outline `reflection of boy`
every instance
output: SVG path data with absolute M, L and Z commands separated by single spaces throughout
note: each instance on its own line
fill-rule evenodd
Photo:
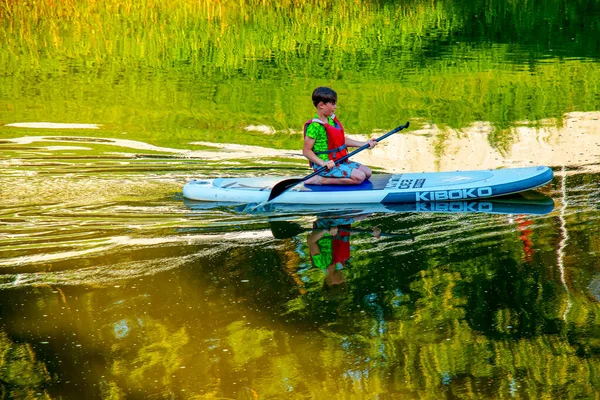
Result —
M 352 219 L 341 217 L 343 218 L 325 218 L 316 220 L 313 225 L 313 229 L 329 229 L 331 236 L 331 262 L 336 265 L 336 269 L 342 269 L 345 263 L 350 257 L 350 231 Z M 336 233 L 331 233 L 333 231 Z
M 340 243 L 344 244 L 344 239 L 340 239 L 338 227 L 334 227 L 317 229 L 313 230 L 308 236 L 308 243 L 311 260 L 314 266 L 322 270 L 325 274 L 325 284 L 329 287 L 341 284 L 345 282 L 342 272 L 345 263 L 349 258 L 349 240 L 345 241 L 347 247 L 347 251 L 341 249 Z M 349 237 L 345 236 L 346 240 Z
M 351 217 L 334 217 L 317 219 L 313 224 L 313 231 L 308 236 L 308 242 L 311 261 L 314 266 L 325 272 L 325 285 L 329 287 L 345 283 L 342 271 L 346 263 L 351 258 L 350 245 L 351 223 L 366 218 L 369 214 L 364 214 Z M 372 235 L 378 239 L 382 230 L 376 227 L 372 227 Z
M 334 114 L 337 106 L 337 93 L 331 89 L 326 87 L 318 87 L 313 91 L 312 98 L 316 111 L 315 117 L 304 125 L 304 139 L 303 154 L 309 161 L 311 166 L 315 171 L 321 167 L 328 166 L 326 170 L 306 181 L 306 184 L 359 184 L 371 177 L 371 170 L 366 166 L 347 160 L 336 165 L 335 161 L 347 155 L 347 147 L 361 147 L 367 144 L 372 148 L 378 143 L 375 139 L 371 139 L 367 142 L 358 141 L 345 137 L 344 130 L 340 122 Z

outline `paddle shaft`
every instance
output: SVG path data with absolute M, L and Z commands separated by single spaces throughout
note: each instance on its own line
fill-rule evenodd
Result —
M 267 202 L 269 202 L 291 188 L 302 182 L 303 182 L 327 170 L 327 166 L 323 166 L 303 178 L 285 180 L 278 183 L 273 187 Z M 362 151 L 370 147 L 368 143 L 355 150 L 339 159 L 335 160 L 335 164 L 342 162 Z M 377 143 L 393 134 L 398 132 L 408 127 L 410 122 L 406 122 L 405 124 L 400 126 L 376 139 L 375 139 Z
M 304 232 L 311 231 L 325 230 L 328 231 L 328 228 L 305 228 L 294 222 L 280 221 L 270 221 L 269 224 L 274 238 L 279 239 L 285 239 L 294 237 Z M 349 229 L 344 226 L 338 226 L 338 232 L 341 232 L 353 234 L 357 234 L 366 233 L 373 234 L 373 231 L 369 229 Z M 410 231 L 406 234 L 400 234 L 381 232 L 379 237 L 385 237 L 411 239 L 414 241 L 414 237 Z
M 370 147 L 368 143 L 364 145 L 342 157 L 334 161 L 336 165 L 344 161 L 358 153 Z M 402 125 L 387 133 L 376 139 L 376 142 L 379 142 L 384 139 L 398 132 L 403 129 L 407 128 L 409 126 L 409 122 L 405 123 L 407 124 Z M 323 166 L 311 174 L 301 179 L 301 181 L 307 180 L 327 170 L 327 166 Z

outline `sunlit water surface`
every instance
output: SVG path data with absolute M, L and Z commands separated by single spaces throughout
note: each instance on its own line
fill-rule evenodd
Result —
M 42 393 L 73 397 L 218 395 L 228 397 L 324 396 L 339 393 L 403 393 L 409 397 L 470 393 L 474 396 L 492 397 L 556 392 L 592 396 L 598 384 L 600 270 L 598 165 L 555 167 L 555 180 L 537 193 L 507 200 L 509 214 L 479 213 L 476 205 L 451 209 L 465 212 L 447 213 L 444 205 L 429 208 L 440 212 L 380 212 L 364 215 L 360 209 L 329 215 L 283 210 L 254 214 L 242 213 L 240 207 L 186 202 L 180 197 L 181 185 L 191 176 L 286 174 L 268 166 L 247 166 L 231 172 L 230 166 L 174 157 L 119 156 L 73 157 L 38 148 L 1 146 L 13 164 L 1 176 L 3 201 L 0 243 L 2 344 L 5 370 L 13 394 Z M 311 263 L 309 240 L 313 226 L 327 230 L 338 225 L 349 230 L 350 257 L 341 271 L 342 284 L 327 285 L 329 273 Z M 290 174 L 303 170 L 301 166 L 289 169 Z

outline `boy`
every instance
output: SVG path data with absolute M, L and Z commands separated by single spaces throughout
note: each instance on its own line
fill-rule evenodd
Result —
M 318 87 L 313 91 L 312 96 L 313 103 L 316 108 L 316 114 L 314 118 L 306 123 L 304 127 L 304 137 L 303 154 L 309 161 L 311 166 L 315 171 L 323 166 L 327 166 L 327 170 L 308 180 L 304 183 L 317 185 L 330 184 L 359 184 L 371 177 L 371 170 L 366 166 L 347 160 L 336 165 L 335 160 L 347 155 L 347 147 L 360 147 L 368 143 L 371 149 L 378 143 L 375 139 L 371 139 L 367 142 L 358 141 L 345 137 L 343 127 L 334 114 L 337 101 L 337 93 L 328 87 Z
M 368 218 L 372 214 L 361 214 L 350 217 L 341 215 L 337 216 L 319 217 L 313 224 L 313 230 L 307 237 L 309 251 L 311 264 L 324 272 L 325 276 L 324 288 L 328 289 L 346 282 L 342 272 L 351 256 L 351 248 L 350 244 L 351 228 L 351 223 Z M 381 229 L 377 227 L 372 227 L 372 234 L 374 238 L 379 238 L 381 234 Z

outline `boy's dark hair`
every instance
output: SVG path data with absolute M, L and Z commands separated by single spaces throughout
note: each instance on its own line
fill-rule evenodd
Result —
M 326 103 L 331 103 L 335 104 L 337 101 L 337 93 L 333 90 L 327 87 L 317 87 L 312 94 L 312 100 L 315 107 L 321 102 Z

